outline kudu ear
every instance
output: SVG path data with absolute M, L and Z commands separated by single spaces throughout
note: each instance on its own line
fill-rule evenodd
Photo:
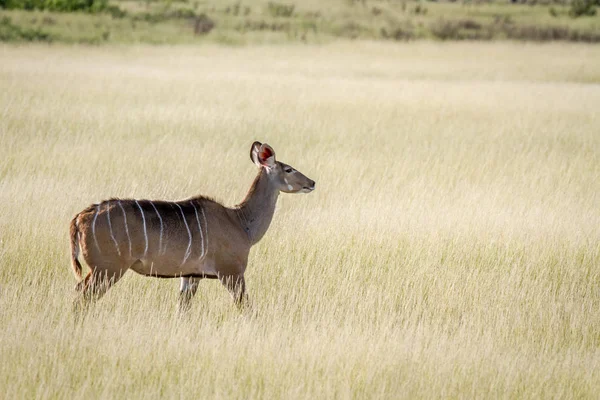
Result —
M 258 157 L 258 153 L 262 144 L 262 143 L 256 141 L 251 145 L 250 156 L 251 160 L 258 166 L 260 166 L 260 163 Z
M 252 160 L 257 166 L 270 168 L 275 166 L 275 153 L 272 147 L 267 144 L 263 144 L 257 141 L 253 143 L 251 149 L 250 156 Z
M 260 146 L 257 153 L 257 158 L 260 165 L 265 167 L 270 168 L 274 167 L 276 163 L 275 157 L 275 153 L 272 147 L 265 143 Z

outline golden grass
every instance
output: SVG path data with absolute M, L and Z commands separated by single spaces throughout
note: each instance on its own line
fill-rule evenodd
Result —
M 600 156 L 600 47 L 570 45 L 468 44 L 442 45 L 422 42 L 400 46 L 366 43 L 232 49 L 213 47 L 0 47 L 0 386 L 4 398 L 491 398 L 593 398 L 600 392 Z M 202 282 L 190 315 L 179 321 L 175 314 L 177 283 L 129 274 L 96 305 L 83 325 L 74 325 L 70 307 L 74 283 L 68 260 L 68 224 L 71 217 L 90 203 L 113 196 L 178 199 L 202 192 L 232 204 L 242 199 L 255 173 L 247 152 L 254 139 L 270 143 L 279 157 L 317 181 L 317 190 L 309 195 L 282 195 L 271 229 L 251 254 L 247 279 L 256 314 L 239 316 L 223 287 L 213 281 Z

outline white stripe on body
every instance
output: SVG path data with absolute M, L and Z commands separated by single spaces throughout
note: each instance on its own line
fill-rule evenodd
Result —
M 145 248 L 143 257 L 146 257 L 148 249 L 148 240 L 146 222 L 145 215 L 137 199 L 135 202 L 139 209 L 141 213 L 143 221 L 144 234 L 145 240 Z
M 120 248 L 119 247 L 118 243 L 115 238 L 113 233 L 111 221 L 110 216 L 110 202 L 111 201 L 107 202 L 107 218 L 109 229 L 110 235 L 115 245 L 119 256 L 121 256 Z
M 129 250 L 130 258 L 132 255 L 132 245 L 130 236 L 127 223 L 127 219 L 125 211 L 121 203 L 121 201 L 118 201 L 118 203 L 123 213 L 125 229 L 129 244 Z
M 95 229 L 96 221 L 99 211 L 99 205 L 96 205 L 96 212 L 93 220 L 92 227 L 92 233 L 93 235 L 96 248 L 97 249 L 99 253 L 101 252 L 97 241 Z
M 206 217 L 204 212 L 204 208 L 202 206 L 200 209 L 204 221 L 205 231 L 205 244 L 204 248 L 206 253 L 208 253 L 208 226 Z
M 197 209 L 193 201 L 190 201 L 195 211 L 195 214 L 200 234 L 201 240 L 201 255 L 199 256 L 199 260 L 202 260 L 205 254 L 204 240 L 204 236 L 203 234 L 201 225 Z
M 191 253 L 191 249 L 192 237 L 191 232 L 187 223 L 183 210 L 179 204 L 178 203 L 174 203 L 180 210 L 189 238 L 188 246 L 186 250 L 184 258 L 181 265 L 184 265 Z
M 161 253 L 162 244 L 163 232 L 163 222 L 162 218 L 153 202 L 151 200 L 150 203 L 153 207 L 156 213 L 159 218 L 160 224 L 160 228 L 159 247 L 159 254 L 163 254 L 166 249 Z

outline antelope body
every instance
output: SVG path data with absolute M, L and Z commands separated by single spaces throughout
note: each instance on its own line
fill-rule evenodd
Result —
M 296 193 L 313 191 L 316 183 L 289 166 L 275 160 L 275 152 L 269 145 L 256 142 L 251 146 L 250 157 L 260 170 L 243 202 L 236 206 L 228 208 L 209 198 L 201 196 L 174 202 L 124 199 L 111 199 L 89 206 L 74 217 L 70 226 L 72 268 L 79 281 L 76 287 L 79 295 L 75 302 L 78 306 L 100 297 L 130 269 L 142 275 L 166 278 L 181 278 L 179 305 L 181 311 L 189 308 L 189 302 L 196 292 L 199 280 L 203 278 L 219 279 L 228 289 L 238 306 L 242 307 L 248 303 L 244 275 L 247 265 L 250 248 L 262 238 L 271 222 L 279 192 Z M 78 258 L 80 253 L 91 270 L 82 280 L 82 268 Z

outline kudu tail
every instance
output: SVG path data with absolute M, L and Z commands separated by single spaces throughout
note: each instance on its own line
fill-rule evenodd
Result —
M 79 215 L 76 215 L 71 222 L 70 227 L 70 233 L 71 255 L 71 265 L 74 273 L 77 279 L 80 280 L 82 279 L 82 267 L 78 259 L 79 254 L 80 250 L 79 243 L 79 232 L 77 224 L 77 219 Z

